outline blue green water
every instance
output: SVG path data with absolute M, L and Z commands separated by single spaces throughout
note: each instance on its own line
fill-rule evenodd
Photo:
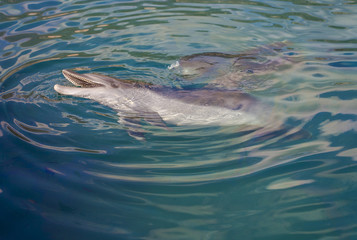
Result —
M 50 1 L 35 1 L 7 0 L 0 3 L 0 239 L 8 240 L 27 239 L 228 239 L 352 240 L 357 238 L 357 0 L 327 0 L 207 1 L 203 0 L 121 1 L 58 0 Z M 168 67 L 183 57 L 194 53 L 215 52 L 232 53 L 252 51 L 267 61 L 266 53 L 258 48 L 281 42 L 289 42 L 282 52 L 272 57 L 278 59 L 291 58 L 288 67 L 279 67 L 247 72 L 252 66 L 244 67 L 243 79 L 236 88 L 253 95 L 263 102 L 269 102 L 274 120 L 265 122 L 253 129 L 242 126 L 223 127 L 215 126 L 170 126 L 166 128 L 152 127 L 143 122 L 146 132 L 144 142 L 130 137 L 114 110 L 91 100 L 60 95 L 52 89 L 55 84 L 68 84 L 61 73 L 62 68 L 92 72 L 168 86 L 190 85 Z M 213 74 L 202 78 L 216 78 Z

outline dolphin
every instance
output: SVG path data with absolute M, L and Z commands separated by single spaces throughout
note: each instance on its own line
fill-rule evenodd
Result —
M 64 86 L 56 84 L 53 89 L 61 94 L 91 99 L 109 107 L 117 111 L 119 118 L 119 122 L 128 127 L 131 134 L 141 138 L 140 130 L 137 129 L 143 119 L 148 123 L 155 126 L 165 127 L 169 124 L 180 126 L 189 126 L 193 125 L 202 126 L 225 126 L 248 125 L 256 125 L 264 123 L 270 111 L 266 104 L 262 104 L 259 100 L 249 94 L 236 90 L 210 89 L 179 89 L 146 83 L 144 82 L 119 79 L 96 73 L 89 73 L 81 74 L 71 70 L 63 70 L 62 72 L 65 78 L 75 86 Z
M 208 52 L 198 53 L 182 57 L 167 68 L 171 70 L 181 79 L 191 84 L 197 82 L 205 87 L 212 88 L 235 89 L 253 89 L 263 84 L 265 79 L 269 79 L 269 75 L 288 70 L 298 63 L 299 59 L 292 50 L 288 41 L 277 42 L 267 45 L 261 46 L 241 52 L 235 53 Z

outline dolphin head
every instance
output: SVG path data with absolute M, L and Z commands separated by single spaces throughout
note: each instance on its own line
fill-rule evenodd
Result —
M 93 92 L 96 92 L 101 89 L 116 89 L 114 88 L 124 89 L 130 87 L 127 81 L 114 78 L 107 76 L 101 74 L 93 73 L 80 74 L 71 70 L 64 69 L 62 72 L 66 79 L 75 86 L 64 86 L 56 84 L 54 88 L 57 92 L 65 95 L 82 96 L 89 94 Z
M 66 79 L 75 86 L 65 86 L 56 84 L 53 89 L 61 94 L 91 99 L 120 111 L 126 111 L 131 112 L 135 111 L 137 101 L 133 101 L 133 99 L 137 99 L 144 92 L 150 88 L 150 84 L 142 82 L 119 79 L 95 73 L 80 74 L 70 70 L 61 70 Z
M 200 56 L 187 56 L 189 57 L 184 57 L 182 58 L 178 61 L 170 66 L 169 65 L 169 69 L 174 69 L 181 75 L 187 78 L 189 78 L 202 75 L 210 71 L 217 66 L 218 62 L 217 61 L 214 57 Z
M 195 54 L 183 57 L 178 61 L 173 64 L 171 64 L 168 68 L 181 77 L 185 80 L 196 83 L 201 81 L 203 82 L 207 82 L 217 78 L 222 75 L 229 73 L 230 68 L 234 61 L 234 56 L 239 56 L 237 55 L 228 54 L 212 52 L 207 52 L 209 53 Z

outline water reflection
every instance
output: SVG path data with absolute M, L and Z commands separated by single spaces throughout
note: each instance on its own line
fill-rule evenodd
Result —
M 355 236 L 356 136 L 356 1 L 329 2 L 292 0 L 286 1 L 95 1 L 10 1 L 0 1 L 0 79 L 0 208 L 1 238 L 9 239 L 110 239 L 236 239 L 302 239 L 351 239 Z M 66 82 L 59 70 L 68 69 L 98 72 L 115 77 L 144 81 L 153 84 L 179 88 L 202 87 L 215 81 L 219 87 L 227 87 L 227 80 L 234 80 L 229 86 L 252 94 L 271 107 L 271 112 L 276 118 L 255 128 L 170 126 L 171 130 L 143 125 L 147 132 L 145 141 L 138 141 L 128 136 L 126 128 L 117 122 L 117 113 L 93 101 L 57 95 L 53 89 L 53 84 Z M 186 61 L 189 67 L 199 59 L 208 64 L 208 71 L 191 77 L 167 68 L 180 59 Z M 248 54 L 235 65 L 231 61 L 238 52 Z M 271 46 L 286 40 L 290 43 L 275 51 Z M 209 56 L 204 53 L 224 53 L 226 57 Z M 212 61 L 218 62 L 217 68 L 210 68 Z

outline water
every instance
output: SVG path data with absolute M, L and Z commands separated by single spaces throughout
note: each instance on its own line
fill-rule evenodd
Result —
M 286 239 L 357 239 L 357 189 L 356 185 L 357 155 L 356 75 L 357 67 L 357 2 L 353 0 L 228 1 L 80 1 L 7 1 L 0 2 L 0 90 L 0 239 Z M 241 65 L 242 80 L 232 87 L 246 92 L 271 106 L 272 119 L 250 129 L 244 126 L 221 127 L 215 126 L 172 126 L 161 128 L 142 123 L 147 132 L 144 142 L 130 137 L 114 110 L 90 100 L 59 95 L 52 89 L 55 84 L 69 84 L 61 74 L 61 69 L 72 69 L 84 72 L 97 72 L 108 75 L 174 87 L 200 86 L 221 77 L 223 67 L 191 80 L 168 68 L 182 57 L 196 53 L 212 52 L 233 53 L 249 51 L 259 56 L 252 63 L 264 63 L 252 72 L 252 65 Z M 281 42 L 288 43 L 281 52 L 269 57 L 262 49 Z M 273 64 L 271 69 L 264 69 L 272 59 L 287 59 L 287 67 Z

